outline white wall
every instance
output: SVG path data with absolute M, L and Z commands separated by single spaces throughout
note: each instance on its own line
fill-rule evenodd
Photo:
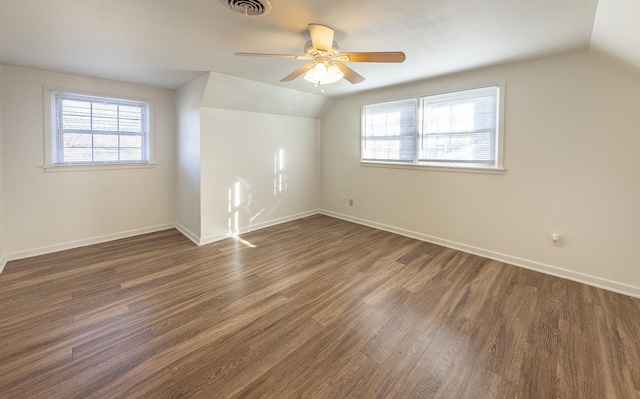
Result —
M 15 258 L 142 233 L 173 226 L 175 219 L 175 114 L 173 91 L 117 82 L 8 66 L 3 66 L 1 86 L 4 175 L 4 188 L 6 235 L 5 250 L 8 257 Z M 156 166 L 154 168 L 46 173 L 42 170 L 44 151 L 43 85 L 96 94 L 151 99 L 154 105 L 154 145 Z
M 319 183 L 320 117 L 331 101 L 325 97 L 211 72 L 177 91 L 179 129 L 177 165 L 178 228 L 198 245 L 226 238 L 232 235 L 317 213 L 319 209 Z
M 4 179 L 3 166 L 4 162 L 3 147 L 3 138 L 2 127 L 3 123 L 2 110 L 2 65 L 0 65 L 0 273 L 3 270 L 6 263 L 5 250 L 5 231 L 4 208 Z
M 226 237 L 231 233 L 244 232 L 319 212 L 319 176 L 320 172 L 319 155 L 320 121 L 316 119 L 212 108 L 201 108 L 202 138 L 202 218 L 203 242 L 210 242 Z
M 178 129 L 176 137 L 176 217 L 178 229 L 196 243 L 201 239 L 201 202 L 200 159 L 201 155 L 200 148 L 200 104 L 209 79 L 209 74 L 206 74 L 179 89 L 176 94 Z
M 321 206 L 326 213 L 565 277 L 640 296 L 640 244 L 640 168 L 637 160 L 640 149 L 640 75 L 587 52 L 578 52 L 516 64 L 494 67 L 336 99 L 322 118 Z M 367 167 L 359 164 L 360 128 L 360 111 L 363 104 L 497 83 L 506 82 L 505 145 L 505 175 L 494 175 Z M 549 246 L 550 232 L 564 234 L 565 246 L 560 248 Z M 354 207 L 341 204 L 344 194 L 354 199 Z
M 232 234 L 240 233 L 317 213 L 319 209 L 320 141 L 320 117 L 332 100 L 325 97 L 211 72 L 200 110 L 201 124 L 201 183 L 202 231 L 201 244 L 225 238 Z

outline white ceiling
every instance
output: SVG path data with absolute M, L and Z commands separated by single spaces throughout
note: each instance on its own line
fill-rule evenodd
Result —
M 335 39 L 344 51 L 404 51 L 408 57 L 403 64 L 379 64 L 351 63 L 351 67 L 366 78 L 365 82 L 354 86 L 344 80 L 322 87 L 329 97 L 491 65 L 589 48 L 592 32 L 598 37 L 597 51 L 605 54 L 610 42 L 617 43 L 620 32 L 616 15 L 625 15 L 624 6 L 639 8 L 637 0 L 600 0 L 600 7 L 607 3 L 607 16 L 594 28 L 598 0 L 271 0 L 273 12 L 263 17 L 245 17 L 226 8 L 217 0 L 0 0 L 0 63 L 131 82 L 175 89 L 207 71 L 211 71 L 312 93 L 321 90 L 300 78 L 284 84 L 278 81 L 303 64 L 304 60 L 236 57 L 234 51 L 303 54 L 303 45 L 308 39 L 307 24 L 313 22 L 330 26 L 336 30 Z M 639 34 L 627 35 L 636 50 L 637 62 L 640 67 Z M 636 14 L 625 14 L 629 20 L 637 21 Z M 600 33 L 614 31 L 612 38 Z M 640 28 L 631 24 L 636 34 Z

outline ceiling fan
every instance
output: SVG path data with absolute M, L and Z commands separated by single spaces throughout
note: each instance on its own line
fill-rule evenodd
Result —
M 311 40 L 305 44 L 305 55 L 254 53 L 238 52 L 234 55 L 241 56 L 287 58 L 313 60 L 302 66 L 279 81 L 284 82 L 290 81 L 306 73 L 305 79 L 317 85 L 333 83 L 343 78 L 353 84 L 360 83 L 366 79 L 342 62 L 371 62 L 400 63 L 404 61 L 406 57 L 404 53 L 399 51 L 387 52 L 340 52 L 340 47 L 334 40 L 334 30 L 324 25 L 312 23 L 308 25 Z

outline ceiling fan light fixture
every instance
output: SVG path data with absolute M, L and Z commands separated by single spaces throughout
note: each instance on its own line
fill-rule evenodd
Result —
M 335 64 L 327 62 L 318 62 L 311 67 L 304 77 L 304 79 L 316 85 L 324 85 L 334 83 L 343 78 L 344 74 Z

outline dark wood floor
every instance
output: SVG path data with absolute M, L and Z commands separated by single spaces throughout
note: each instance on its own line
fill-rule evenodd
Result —
M 635 299 L 381 231 L 319 215 L 242 235 L 244 242 L 233 239 L 198 247 L 173 230 L 11 262 L 0 276 L 0 397 L 5 398 L 399 398 L 640 398 L 640 301 Z

